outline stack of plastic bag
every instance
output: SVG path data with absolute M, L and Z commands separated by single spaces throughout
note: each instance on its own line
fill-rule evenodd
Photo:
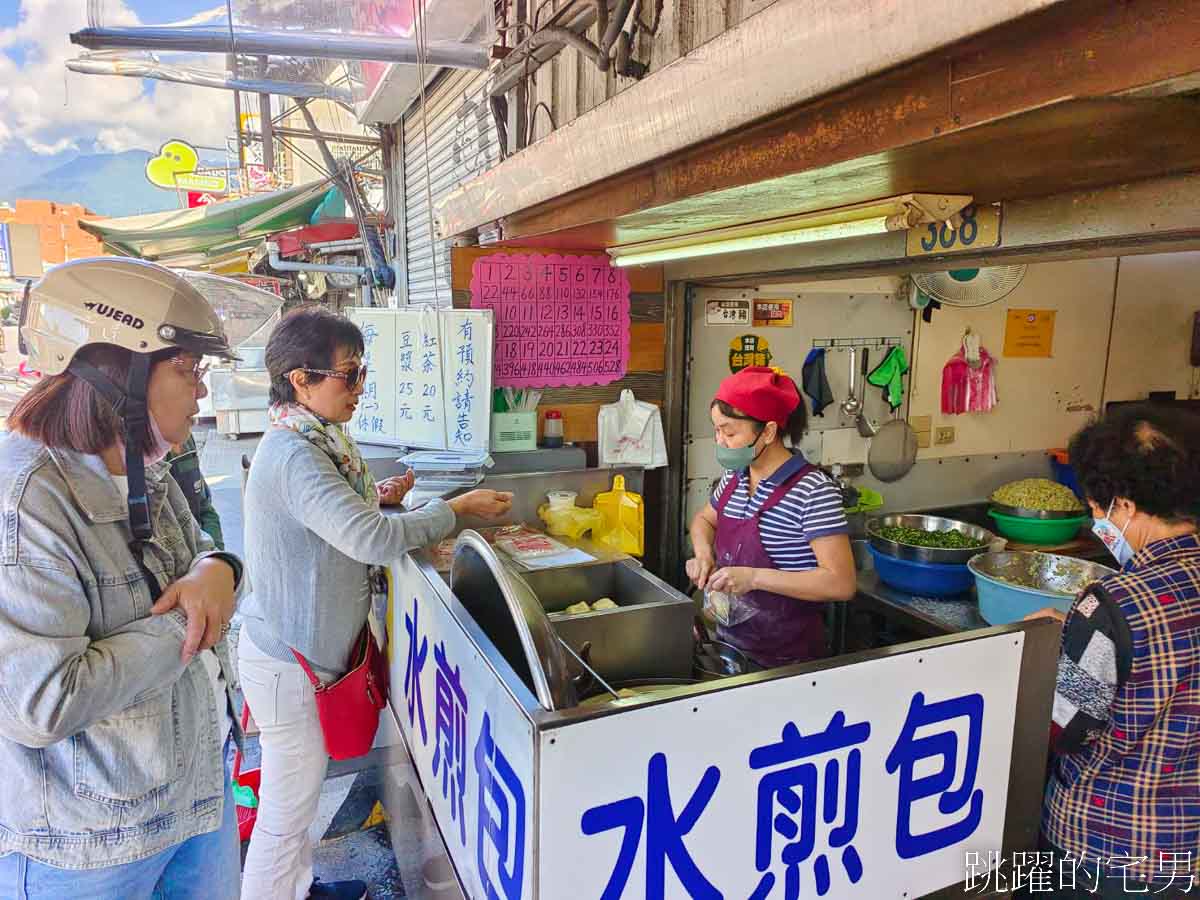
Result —
M 630 390 L 623 390 L 617 403 L 601 407 L 598 420 L 599 444 L 599 462 L 602 467 L 638 467 L 648 469 L 664 467 L 668 465 L 664 433 L 659 409 L 654 404 L 638 401 Z

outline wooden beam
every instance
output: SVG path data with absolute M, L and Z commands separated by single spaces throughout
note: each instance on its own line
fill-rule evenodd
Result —
M 831 206 L 828 192 L 845 176 L 834 168 L 855 159 L 892 153 L 1075 98 L 1103 97 L 1186 76 L 1200 69 L 1200 0 L 1157 0 L 1137 4 L 1071 0 L 1031 16 L 1011 22 L 908 66 L 802 106 L 782 116 L 506 218 L 502 223 L 506 242 L 536 241 L 541 236 L 556 235 L 567 245 L 590 239 L 598 247 L 638 238 L 651 230 L 659 237 L 707 228 L 741 217 L 741 221 Z M 806 193 L 768 191 L 749 200 L 736 190 L 807 171 L 813 188 Z M 923 190 L 961 190 L 961 184 L 923 184 Z M 1145 177 L 1173 170 L 1144 171 L 1156 161 L 1150 158 L 1140 173 L 1116 177 Z M 687 218 L 671 205 L 687 200 Z M 887 171 L 877 185 L 888 194 Z

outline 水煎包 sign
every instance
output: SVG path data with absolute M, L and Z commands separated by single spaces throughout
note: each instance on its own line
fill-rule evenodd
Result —
M 526 900 L 533 898 L 534 794 L 532 725 L 412 560 L 407 555 L 392 567 L 391 701 L 419 778 L 468 897 Z
M 539 733 L 539 897 L 680 898 L 914 898 L 963 881 L 968 852 L 987 856 L 1002 847 L 1024 634 L 1005 634 L 642 706 Z

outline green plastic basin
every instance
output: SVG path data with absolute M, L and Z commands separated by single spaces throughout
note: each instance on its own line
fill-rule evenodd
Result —
M 1090 521 L 1090 517 L 1086 515 L 1067 519 L 1035 519 L 1012 516 L 1001 513 L 993 509 L 987 514 L 996 521 L 996 527 L 1000 534 L 1011 540 L 1023 543 L 1041 545 L 1054 545 L 1066 543 L 1072 540 L 1084 524 Z

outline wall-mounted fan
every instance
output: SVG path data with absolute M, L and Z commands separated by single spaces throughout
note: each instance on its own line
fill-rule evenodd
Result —
M 988 305 L 1001 299 L 1013 291 L 1024 277 L 1027 268 L 1024 264 L 992 267 L 958 269 L 942 272 L 913 274 L 913 282 L 919 290 L 946 305 L 962 307 L 975 307 Z

